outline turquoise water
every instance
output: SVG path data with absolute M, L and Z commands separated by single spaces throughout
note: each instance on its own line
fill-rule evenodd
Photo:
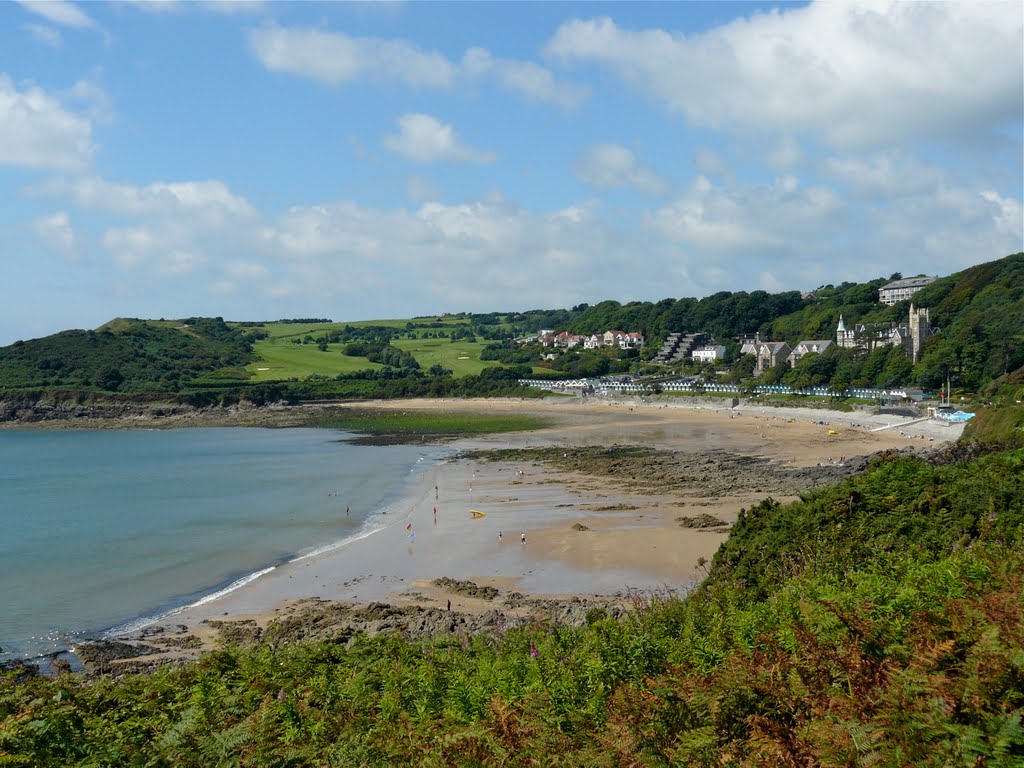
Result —
M 440 450 L 408 446 L 354 446 L 342 441 L 343 433 L 310 429 L 184 429 L 161 431 L 0 431 L 0 649 L 0 657 L 31 656 L 66 649 L 76 638 L 92 636 L 193 603 L 254 576 L 266 568 L 380 525 L 379 510 L 402 492 L 411 473 L 424 470 L 441 456 Z

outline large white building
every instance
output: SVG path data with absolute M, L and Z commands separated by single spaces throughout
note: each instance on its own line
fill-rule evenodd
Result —
M 879 289 L 879 302 L 890 306 L 896 303 L 908 300 L 913 294 L 937 279 L 937 276 L 919 276 L 910 278 L 902 279 L 891 282 Z

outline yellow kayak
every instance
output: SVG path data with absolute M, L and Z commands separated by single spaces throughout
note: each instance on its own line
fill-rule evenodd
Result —
M 477 519 L 485 517 L 486 513 L 482 511 L 476 510 L 470 510 L 470 513 L 473 519 Z

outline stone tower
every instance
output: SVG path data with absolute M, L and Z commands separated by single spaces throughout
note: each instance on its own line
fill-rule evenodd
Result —
M 907 343 L 907 355 L 912 362 L 916 363 L 920 361 L 925 341 L 931 334 L 932 329 L 930 323 L 929 312 L 928 308 L 916 308 L 911 304 L 909 312 L 909 333 Z

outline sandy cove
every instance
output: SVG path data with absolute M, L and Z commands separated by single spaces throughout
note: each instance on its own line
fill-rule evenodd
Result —
M 697 583 L 729 528 L 698 529 L 682 527 L 677 518 L 707 513 L 731 525 L 740 510 L 769 496 L 786 501 L 814 484 L 837 480 L 873 453 L 884 449 L 931 448 L 958 437 L 962 428 L 925 423 L 903 426 L 910 418 L 794 409 L 653 404 L 637 399 L 573 401 L 553 400 L 444 400 L 386 401 L 371 404 L 381 409 L 531 413 L 551 418 L 553 426 L 542 430 L 459 440 L 450 444 L 453 458 L 413 471 L 404 497 L 387 508 L 389 525 L 346 546 L 282 566 L 226 596 L 167 618 L 172 644 L 184 633 L 206 642 L 216 635 L 210 621 L 254 621 L 258 626 L 309 609 L 310 599 L 366 605 L 373 602 L 446 609 L 450 599 L 453 612 L 474 613 L 497 609 L 514 616 L 530 612 L 515 593 L 541 597 L 600 595 L 622 603 L 631 591 L 685 591 Z M 679 463 L 686 481 L 667 490 L 632 478 L 574 471 L 574 459 L 603 446 L 640 446 L 679 452 L 670 459 Z M 546 449 L 557 461 L 483 461 L 454 457 L 456 452 L 523 448 Z M 499 598 L 482 599 L 434 586 L 433 581 L 444 576 L 498 589 Z M 892 429 L 875 433 L 871 429 L 890 424 Z M 484 511 L 485 517 L 472 517 L 470 510 Z M 725 474 L 727 488 L 715 482 Z

